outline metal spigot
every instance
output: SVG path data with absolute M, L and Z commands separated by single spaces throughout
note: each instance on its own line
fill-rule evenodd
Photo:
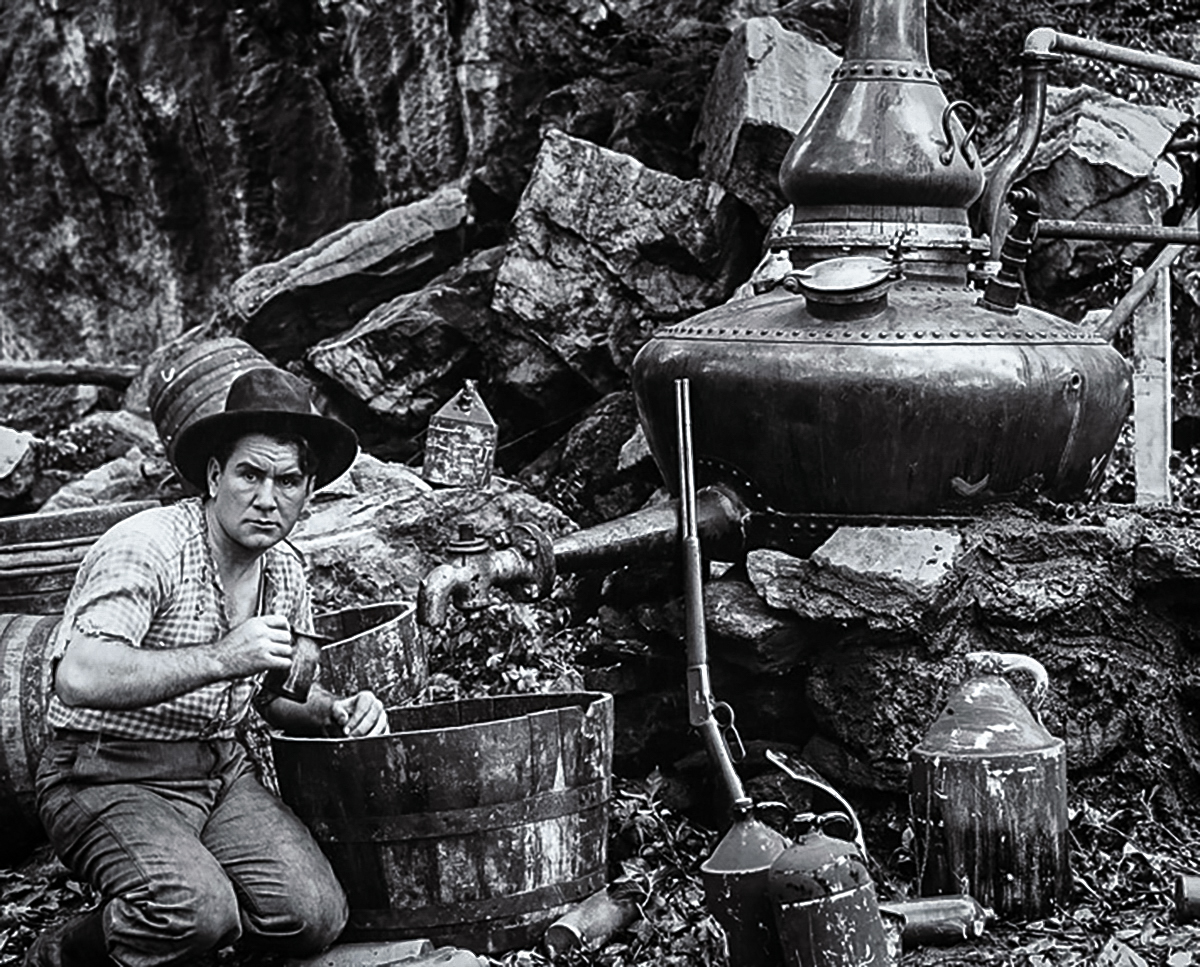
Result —
M 418 589 L 417 618 L 421 623 L 431 627 L 444 625 L 451 602 L 462 611 L 480 610 L 490 604 L 492 588 L 503 588 L 519 600 L 533 600 L 549 595 L 556 573 L 552 544 L 547 534 L 534 523 L 519 523 L 493 543 L 476 534 L 473 524 L 461 522 L 458 529 L 458 537 L 447 545 L 448 560 L 431 571 L 422 581 Z
M 977 300 L 977 304 L 991 311 L 1008 315 L 1017 315 L 1021 284 L 1021 275 L 1028 256 L 1036 239 L 1040 208 L 1037 196 L 1030 188 L 1013 189 L 1009 196 L 1009 203 L 1016 215 L 1016 219 L 1005 240 L 1000 255 L 1001 267 L 996 276 L 988 281 L 985 291 Z

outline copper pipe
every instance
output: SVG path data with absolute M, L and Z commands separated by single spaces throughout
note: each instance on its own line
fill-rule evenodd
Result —
M 1130 288 L 1114 307 L 1112 312 L 1096 327 L 1096 334 L 1110 342 L 1140 304 L 1153 289 L 1161 270 L 1173 264 L 1186 246 L 1182 244 L 1172 244 L 1164 247 L 1147 270 Z M 1192 209 L 1184 221 L 1195 232 L 1200 227 L 1196 209 Z
M 1082 56 L 1200 82 L 1200 65 L 1164 55 L 1154 54 L 1061 33 L 1047 27 L 1033 29 L 1027 37 L 1025 44 L 1025 52 L 1043 55 L 1057 52 Z
M 1195 227 L 1148 225 L 1046 219 L 1039 222 L 1037 234 L 1039 238 L 1107 240 L 1125 242 L 1154 242 L 1193 245 L 1200 244 L 1200 232 Z
M 559 573 L 567 573 L 651 558 L 667 558 L 676 552 L 679 530 L 679 501 L 672 501 L 556 538 L 553 547 L 555 565 Z M 696 525 L 706 553 L 720 560 L 735 560 L 744 549 L 747 509 L 733 491 L 720 484 L 702 488 L 697 494 Z
M 1059 58 L 1026 50 L 1022 57 L 1022 99 L 1016 140 L 990 174 L 981 202 L 982 230 L 990 239 L 990 256 L 992 260 L 998 260 L 1009 225 L 1003 214 L 1010 188 L 1024 172 L 1034 154 L 1041 135 L 1045 115 L 1048 67 Z
M 1031 31 L 1027 36 L 1022 57 L 1022 101 L 1016 141 L 990 175 L 981 204 L 982 229 L 990 238 L 991 259 L 998 259 L 1008 225 L 1002 214 L 1009 190 L 1023 175 L 1036 150 L 1044 122 L 1048 65 L 1057 61 L 1060 54 L 1072 54 L 1183 78 L 1200 81 L 1200 65 L 1163 55 L 1153 54 L 1060 33 L 1047 26 Z M 1099 237 L 1095 236 L 1057 236 L 1062 237 Z

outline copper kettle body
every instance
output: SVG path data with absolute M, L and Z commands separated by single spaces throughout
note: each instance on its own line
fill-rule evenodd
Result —
M 839 812 L 813 818 L 814 826 L 774 860 L 768 873 L 767 890 L 777 926 L 785 967 L 893 967 L 894 959 L 885 931 L 875 890 L 864 859 L 855 843 L 827 834 L 825 829 L 834 822 L 849 824 L 849 818 Z
M 926 57 L 925 0 L 851 0 L 851 31 L 845 60 L 784 161 L 779 178 L 794 210 L 790 229 L 772 244 L 788 254 L 792 270 L 780 283 L 662 330 L 646 342 L 632 364 L 632 384 L 646 438 L 666 481 L 677 480 L 672 411 L 674 380 L 688 378 L 693 388 L 698 483 L 731 485 L 763 525 L 749 533 L 749 544 L 794 550 L 818 521 L 833 515 L 843 522 L 969 511 L 986 501 L 1032 491 L 1063 501 L 1093 495 L 1132 404 L 1132 368 L 1107 341 L 1072 323 L 1026 305 L 997 305 L 971 283 L 982 280 L 990 241 L 972 234 L 966 210 L 984 188 L 984 174 L 973 144 L 974 111 L 948 102 Z

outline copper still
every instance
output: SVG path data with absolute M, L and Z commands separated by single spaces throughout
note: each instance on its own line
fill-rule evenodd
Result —
M 792 228 L 775 242 L 789 254 L 792 270 L 773 288 L 705 312 L 652 337 L 633 361 L 633 387 L 648 442 L 666 481 L 676 480 L 672 414 L 672 382 L 687 377 L 693 384 L 698 482 L 731 486 L 748 507 L 747 544 L 796 550 L 846 520 L 874 522 L 967 510 L 982 501 L 1031 489 L 1063 501 L 1092 493 L 1131 406 L 1131 367 L 1107 341 L 1065 320 L 1018 303 L 1020 267 L 1036 229 L 1036 198 L 1024 197 L 1000 265 L 986 264 L 990 240 L 972 234 L 967 209 L 984 191 L 985 177 L 973 139 L 977 116 L 965 102 L 948 102 L 927 59 L 924 0 L 853 0 L 846 56 L 824 98 L 797 136 L 780 170 L 781 187 L 793 207 Z

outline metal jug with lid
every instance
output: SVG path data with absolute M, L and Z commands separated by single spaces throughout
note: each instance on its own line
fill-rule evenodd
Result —
M 785 967 L 892 967 L 894 961 L 879 909 L 877 896 L 862 853 L 852 839 L 844 839 L 825 833 L 836 824 L 858 822 L 837 811 L 812 818 L 812 828 L 775 859 L 768 872 L 767 890 L 777 925 Z
M 1033 676 L 1033 709 L 1040 707 L 1049 683 L 1044 666 L 1028 656 L 983 651 L 966 656 L 973 672 L 954 694 L 926 736 L 911 752 L 910 805 L 916 832 L 921 895 L 968 894 L 1000 915 L 1032 920 L 1051 913 L 1055 903 L 1066 900 L 1070 884 L 1065 743 L 1047 731 L 1004 676 L 1020 670 Z

